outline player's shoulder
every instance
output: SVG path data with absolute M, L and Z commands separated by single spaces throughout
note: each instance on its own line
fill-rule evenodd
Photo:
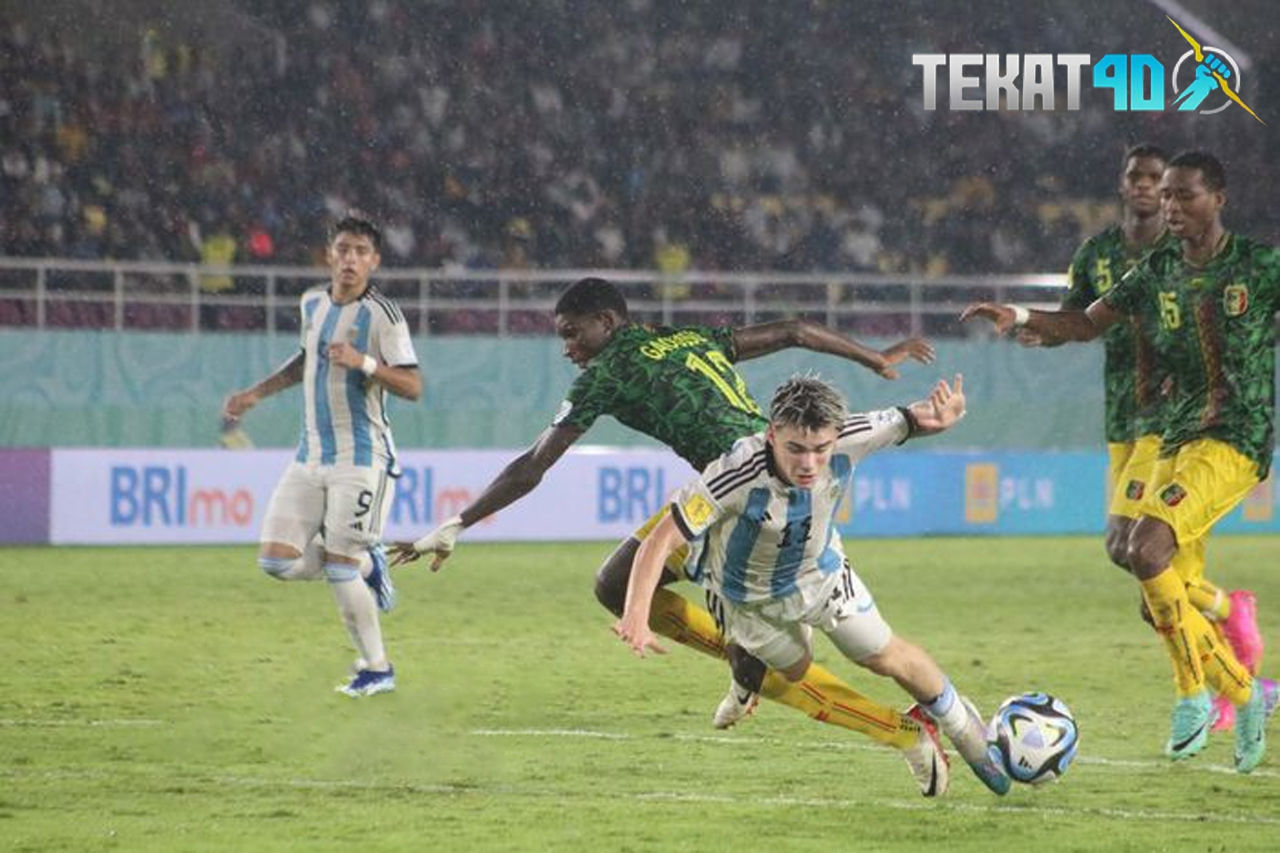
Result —
M 303 291 L 299 298 L 300 302 L 304 304 L 316 299 L 327 299 L 329 296 L 329 288 L 327 283 L 318 283 Z
M 1080 257 L 1108 253 L 1123 245 L 1124 241 L 1123 232 L 1119 225 L 1113 225 L 1090 236 L 1081 243 L 1076 252 L 1076 256 Z
M 360 298 L 363 304 L 367 304 L 375 313 L 379 313 L 391 324 L 405 323 L 404 315 L 392 299 L 385 294 L 375 284 L 370 284 Z
M 713 497 L 722 502 L 731 496 L 733 492 L 752 483 L 769 470 L 769 453 L 764 433 L 757 433 L 738 439 L 729 451 L 708 465 L 702 477 Z

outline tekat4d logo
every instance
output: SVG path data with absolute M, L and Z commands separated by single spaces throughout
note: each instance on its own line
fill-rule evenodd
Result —
M 937 110 L 938 69 L 946 68 L 950 110 L 1055 110 L 1055 67 L 1062 66 L 1066 72 L 1068 110 L 1079 110 L 1082 70 L 1089 67 L 1093 89 L 1112 89 L 1115 111 L 1162 111 L 1170 108 L 1212 116 L 1235 103 L 1265 125 L 1261 118 L 1240 98 L 1241 70 L 1235 59 L 1223 49 L 1202 45 L 1171 18 L 1167 18 L 1192 47 L 1175 62 L 1171 74 L 1166 75 L 1164 64 L 1150 54 L 1107 54 L 1095 63 L 1089 54 L 913 54 L 913 63 L 923 68 L 923 94 L 925 110 Z M 984 98 L 965 97 L 965 89 L 981 87 L 984 91 Z M 1166 78 L 1173 98 L 1166 99 Z

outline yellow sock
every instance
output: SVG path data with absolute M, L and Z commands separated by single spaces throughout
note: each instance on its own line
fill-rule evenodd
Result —
M 1187 596 L 1192 606 L 1214 622 L 1224 622 L 1230 614 L 1230 600 L 1223 590 L 1207 580 L 1202 578 L 1187 582 Z
M 676 593 L 660 587 L 655 593 L 651 608 L 650 625 L 652 630 L 681 644 L 717 658 L 726 658 L 724 638 L 710 613 Z
M 1198 639 L 1210 633 L 1207 621 L 1199 612 L 1190 606 L 1184 582 L 1173 571 L 1166 569 L 1151 579 L 1140 581 L 1143 594 L 1157 631 L 1163 640 L 1172 663 L 1178 693 L 1182 696 L 1194 695 L 1204 690 L 1204 674 L 1201 664 Z
M 1253 677 L 1249 672 L 1238 660 L 1225 640 L 1218 625 L 1211 624 L 1211 631 L 1200 643 L 1201 661 L 1206 681 L 1215 694 L 1224 696 L 1235 705 L 1241 705 L 1248 701 L 1251 695 Z
M 792 683 L 773 670 L 768 670 L 760 692 L 766 697 L 798 709 L 819 722 L 829 723 L 859 732 L 882 744 L 902 749 L 914 745 L 920 733 L 919 722 L 897 711 L 868 699 L 825 668 L 815 663 L 808 668 L 800 681 Z

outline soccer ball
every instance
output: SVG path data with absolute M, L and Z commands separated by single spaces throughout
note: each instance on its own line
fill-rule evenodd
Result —
M 1068 706 L 1059 699 L 1044 693 L 1029 693 L 1006 699 L 1000 706 L 991 722 L 989 735 L 992 755 L 1012 780 L 1033 785 L 1055 780 L 1064 774 L 1076 755 L 1079 739 L 1077 724 Z

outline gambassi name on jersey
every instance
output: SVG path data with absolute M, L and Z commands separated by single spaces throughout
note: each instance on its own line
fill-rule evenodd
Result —
M 671 335 L 655 339 L 644 344 L 640 348 L 640 352 L 647 357 L 654 360 L 661 360 L 674 351 L 710 343 L 707 338 L 697 332 L 689 330 L 681 330 Z

